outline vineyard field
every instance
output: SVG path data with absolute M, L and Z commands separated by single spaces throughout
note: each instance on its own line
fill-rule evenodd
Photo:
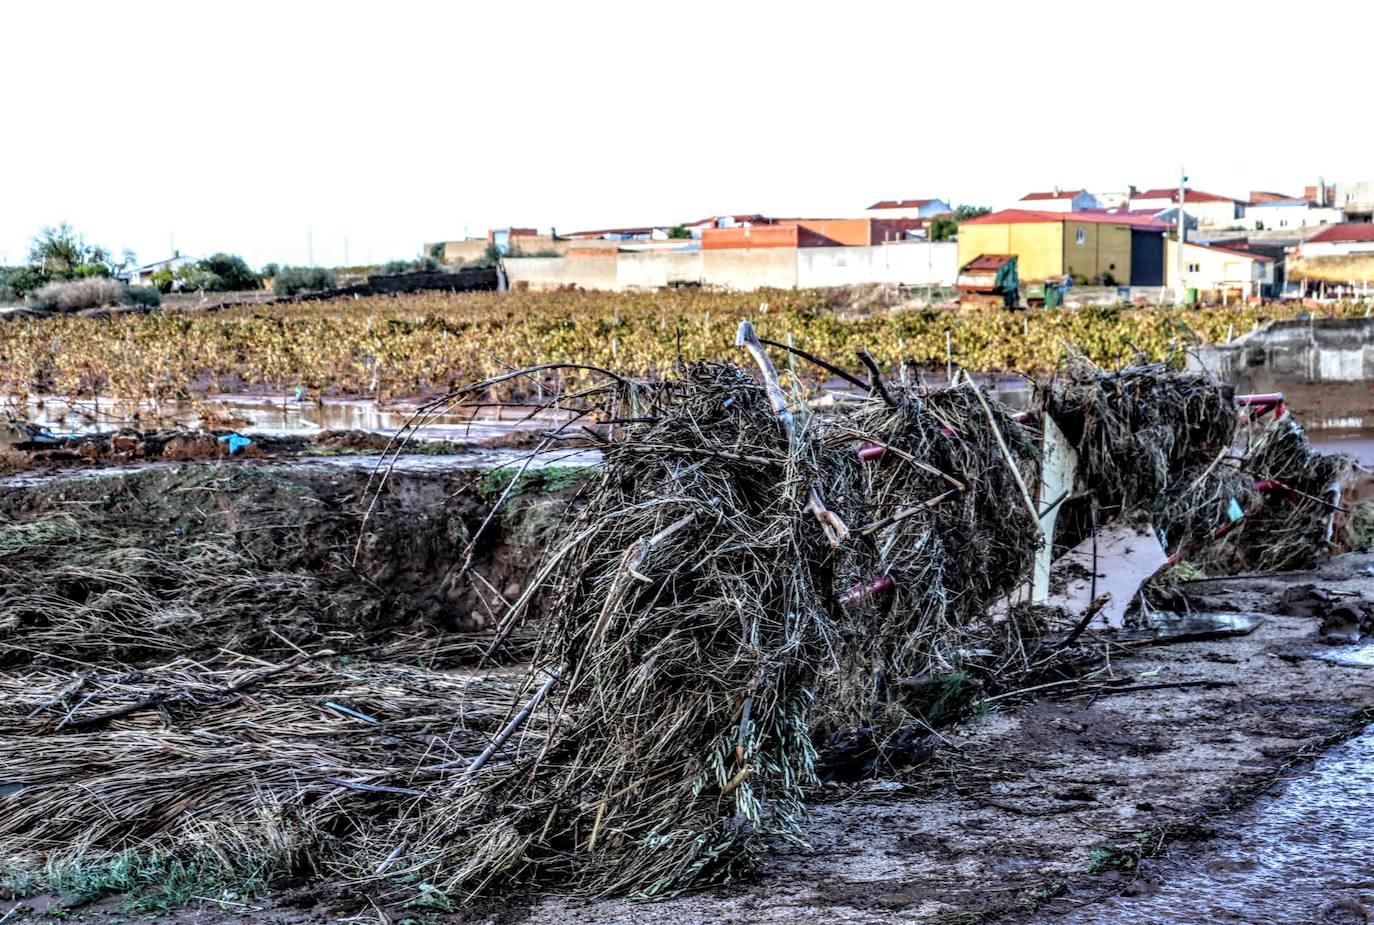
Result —
M 676 290 L 644 293 L 555 292 L 539 293 L 427 293 L 294 304 L 234 306 L 215 311 L 189 310 L 92 317 L 18 318 L 0 323 L 0 390 L 12 397 L 45 394 L 106 397 L 127 401 L 191 398 L 226 391 L 282 391 L 301 387 L 315 394 L 370 396 L 382 400 L 433 393 L 522 366 L 554 362 L 590 363 L 641 376 L 670 369 L 679 356 L 690 359 L 731 357 L 734 331 L 740 318 L 753 318 L 762 337 L 786 341 L 857 371 L 856 348 L 867 347 L 884 365 L 909 360 L 924 366 L 944 367 L 948 342 L 955 363 L 973 371 L 1039 373 L 1060 365 L 1069 347 L 1106 366 L 1179 357 L 1182 348 L 1242 334 L 1268 319 L 1293 316 L 1298 308 L 1280 305 L 1233 308 L 1102 308 L 1025 312 L 920 309 L 856 311 L 830 305 L 825 290 L 751 293 Z M 1352 305 L 1336 312 L 1365 312 Z

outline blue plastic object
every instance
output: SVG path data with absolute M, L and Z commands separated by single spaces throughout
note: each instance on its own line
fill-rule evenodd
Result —
M 231 455 L 235 454 L 252 444 L 252 440 L 236 433 L 221 436 L 218 438 L 219 442 L 227 444 L 228 450 Z

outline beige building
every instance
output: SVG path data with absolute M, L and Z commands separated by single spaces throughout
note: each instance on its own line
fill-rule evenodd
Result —
M 1197 289 L 1200 300 L 1219 301 L 1225 304 L 1260 296 L 1264 293 L 1263 286 L 1272 286 L 1275 279 L 1273 259 L 1262 255 L 1224 247 L 1188 242 L 1184 244 L 1182 290 Z M 1166 285 L 1176 291 L 1180 288 L 1177 241 L 1169 239 L 1166 246 Z

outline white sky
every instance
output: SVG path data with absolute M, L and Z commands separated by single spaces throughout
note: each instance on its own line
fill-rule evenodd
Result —
M 727 211 L 823 217 L 853 215 L 875 199 L 929 197 L 997 206 L 1051 185 L 1107 190 L 1173 184 L 1184 164 L 1197 188 L 1240 196 L 1254 188 L 1299 193 L 1307 183 L 1374 179 L 1374 81 L 1358 49 L 1374 28 L 1374 3 L 1172 2 L 765 2 L 403 2 L 11 2 L 4 5 L 0 59 L 0 262 L 19 263 L 39 226 L 68 220 L 93 242 L 153 261 L 174 245 L 184 253 L 237 252 L 252 262 L 306 262 L 311 233 L 318 263 L 356 263 L 414 256 L 422 243 L 508 225 L 577 228 L 689 220 Z

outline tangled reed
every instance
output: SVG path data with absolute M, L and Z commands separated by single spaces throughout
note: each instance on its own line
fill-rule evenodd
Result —
M 687 363 L 667 382 L 641 383 L 608 373 L 565 428 L 595 419 L 604 462 L 578 515 L 498 629 L 493 651 L 529 617 L 536 595 L 550 603 L 528 671 L 463 677 L 405 666 L 406 652 L 381 639 L 343 660 L 326 635 L 286 635 L 295 656 L 252 667 L 240 658 L 177 658 L 195 639 L 227 632 L 204 612 L 217 595 L 250 609 L 268 606 L 239 566 L 211 571 L 206 598 L 191 597 L 192 574 L 128 569 L 83 596 L 77 622 L 39 620 L 38 589 L 28 584 L 0 613 L 24 631 L 25 653 L 48 646 L 84 663 L 77 672 L 30 662 L 4 684 L 4 805 L 0 857 L 44 860 L 70 850 L 199 852 L 276 871 L 336 872 L 404 898 L 416 885 L 460 900 L 535 883 L 592 895 L 658 896 L 739 876 L 777 841 L 801 841 L 806 793 L 818 782 L 818 745 L 857 732 L 881 740 L 936 721 L 984 689 L 1047 669 L 1042 641 L 1078 619 L 1009 607 L 1042 540 L 1065 546 L 1073 537 L 1042 538 L 1032 492 L 1040 472 L 1035 429 L 967 380 L 940 392 L 880 378 L 851 379 L 868 394 L 820 411 L 787 394 L 766 361 L 762 379 L 734 364 Z M 1154 367 L 1112 373 L 1078 366 L 1037 398 L 1082 459 L 1067 533 L 1144 508 L 1176 552 L 1209 557 L 1226 541 L 1249 564 L 1290 563 L 1324 549 L 1329 489 L 1341 466 L 1312 453 L 1289 418 L 1273 423 L 1232 459 L 1239 424 L 1229 391 L 1205 380 Z M 14 567 L 39 542 L 70 543 L 84 528 L 76 519 L 0 531 L 0 568 Z M 1262 479 L 1283 483 L 1286 507 L 1275 507 Z M 1239 503 L 1244 526 L 1216 535 Z M 312 620 L 305 598 L 279 612 Z M 101 627 L 89 645 L 77 638 L 81 624 Z M 129 659 L 157 657 L 166 664 L 132 669 Z M 96 805 L 119 803 L 113 818 L 98 817 Z M 295 601 L 290 588 L 272 588 L 273 599 Z M 487 382 L 453 396 L 457 402 L 481 393 Z

